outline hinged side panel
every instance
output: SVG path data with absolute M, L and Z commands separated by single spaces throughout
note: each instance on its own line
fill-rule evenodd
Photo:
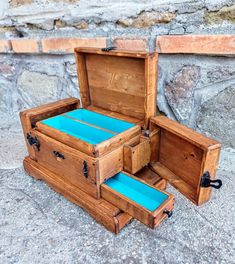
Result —
M 198 133 L 182 125 L 163 116 L 151 118 L 150 123 L 151 160 L 151 165 L 154 171 L 166 180 L 188 198 L 195 203 L 199 205 L 209 200 L 211 192 L 211 185 L 206 187 L 201 184 L 201 179 L 206 172 L 210 175 L 210 180 L 214 179 L 220 151 L 221 145 L 217 142 Z

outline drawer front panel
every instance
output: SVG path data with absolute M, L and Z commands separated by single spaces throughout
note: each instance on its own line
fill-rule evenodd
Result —
M 132 175 L 122 172 L 117 174 L 113 177 L 101 185 L 101 195 L 104 199 L 118 207 L 125 212 L 126 212 L 146 225 L 152 228 L 160 224 L 161 221 L 169 215 L 170 215 L 174 205 L 174 197 L 171 195 L 145 183 L 140 180 Z
M 37 131 L 32 131 L 31 134 L 32 137 L 36 137 L 40 144 L 39 150 L 36 150 L 35 153 L 36 159 L 38 163 L 50 170 L 60 177 L 78 187 L 94 197 L 99 198 L 99 190 L 96 184 L 98 175 L 97 161 L 91 157 L 59 142 Z

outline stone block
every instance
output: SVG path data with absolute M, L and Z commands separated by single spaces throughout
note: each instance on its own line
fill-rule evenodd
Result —
M 13 39 L 12 41 L 11 39 L 12 47 L 13 51 L 16 53 L 38 53 L 39 51 L 39 40 L 35 39 Z
M 148 47 L 147 38 L 137 39 L 129 39 L 115 38 L 113 41 L 113 45 L 119 49 L 134 50 L 138 51 L 139 50 L 148 50 Z
M 222 55 L 231 54 L 235 54 L 235 35 L 215 35 L 211 36 L 207 35 L 186 35 L 182 36 L 161 36 L 157 37 L 156 44 L 157 49 L 159 53 L 184 53 L 205 54 L 224 54 Z
M 101 48 L 106 47 L 106 38 L 50 38 L 48 39 L 43 39 L 42 42 L 42 49 L 44 53 L 73 53 L 75 47 L 94 47 Z
M 11 43 L 9 40 L 0 40 L 0 53 L 5 53 L 11 51 L 12 48 Z

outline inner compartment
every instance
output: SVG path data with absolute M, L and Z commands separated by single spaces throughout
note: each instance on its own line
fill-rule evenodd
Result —
M 110 117 L 84 109 L 77 109 L 72 111 L 71 111 L 64 114 L 52 117 L 41 121 L 41 123 L 46 125 L 77 138 L 82 140 L 93 145 L 98 144 L 113 137 L 114 136 L 127 130 L 135 126 L 136 125 L 125 121 Z
M 169 131 L 156 125 L 157 124 L 151 124 L 152 128 L 151 129 L 150 137 L 151 147 L 151 168 L 158 174 L 176 188 L 180 190 L 184 195 L 194 200 L 195 200 L 198 194 L 198 187 L 200 184 L 200 180 L 201 168 L 203 161 L 203 150 L 192 143 Z
M 168 199 L 168 195 L 149 186 L 133 178 L 122 172 L 120 172 L 111 178 L 107 180 L 104 184 L 106 185 L 115 191 L 121 194 L 127 198 L 140 205 L 146 209 L 152 212 L 156 210 L 164 201 Z

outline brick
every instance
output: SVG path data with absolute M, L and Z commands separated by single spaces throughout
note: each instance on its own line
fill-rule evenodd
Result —
M 106 38 L 51 38 L 49 39 L 43 39 L 42 42 L 42 51 L 45 53 L 73 53 L 75 47 L 94 47 L 101 48 L 106 47 Z
M 226 55 L 227 54 L 232 55 L 230 54 L 235 54 L 235 35 L 187 35 L 183 36 L 161 36 L 157 37 L 156 44 L 159 53 L 183 53 L 204 54 L 222 54 Z
M 38 53 L 39 51 L 39 40 L 35 39 L 13 39 L 12 41 L 11 39 L 12 47 L 13 51 L 16 53 Z
M 147 38 L 137 39 L 123 39 L 117 38 L 113 40 L 113 45 L 120 49 L 133 50 L 140 50 L 138 51 L 148 50 Z
M 11 51 L 12 47 L 11 46 L 11 41 L 7 40 L 0 40 L 0 53 L 5 53 Z

